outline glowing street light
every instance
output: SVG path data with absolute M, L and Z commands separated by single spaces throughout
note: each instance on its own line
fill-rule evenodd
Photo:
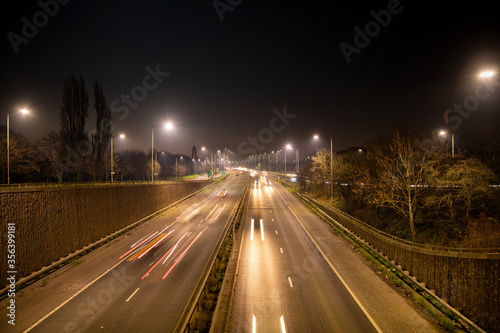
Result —
M 493 76 L 496 74 L 492 71 L 484 71 L 480 73 L 479 76 L 484 78 L 488 78 Z
M 112 184 L 113 182 L 114 174 L 115 174 L 113 170 L 114 160 L 113 155 L 114 157 L 113 149 L 114 145 L 113 144 L 113 137 L 111 134 L 111 147 L 110 164 L 110 170 L 111 168 L 110 176 L 110 180 Z M 122 133 L 123 134 L 119 134 L 119 138 L 122 139 L 126 138 L 124 137 L 126 136 Z
M 452 158 L 454 158 L 454 134 L 451 134 L 452 144 Z M 447 137 L 448 133 L 447 131 L 441 130 L 439 134 L 444 137 Z M 447 158 L 448 156 L 448 149 L 447 151 Z
M 8 111 L 7 114 L 7 184 L 10 185 L 10 116 Z M 24 115 L 25 115 L 29 113 L 29 110 L 25 108 L 24 108 L 19 111 Z
M 151 161 L 151 179 L 153 183 L 154 181 L 154 165 L 155 167 L 154 158 L 154 126 L 152 126 L 152 142 Z M 168 122 L 163 126 L 168 130 L 174 129 L 173 128 L 173 124 L 169 122 Z
M 287 169 L 286 154 L 287 156 L 286 152 L 286 149 L 290 149 L 288 150 L 292 149 L 292 146 L 289 144 L 288 144 L 284 147 L 286 148 L 284 152 L 285 158 L 285 181 L 286 179 L 287 173 Z

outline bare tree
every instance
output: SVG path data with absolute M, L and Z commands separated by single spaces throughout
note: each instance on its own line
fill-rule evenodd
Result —
M 412 237 L 415 241 L 416 233 L 414 219 L 418 206 L 418 202 L 425 188 L 435 177 L 435 166 L 437 162 L 434 158 L 434 152 L 426 147 L 417 145 L 414 137 L 409 134 L 404 134 L 399 130 L 395 130 L 393 136 L 373 147 L 370 154 L 371 159 L 375 166 L 376 172 L 365 170 L 360 179 L 365 185 L 363 189 L 369 202 L 378 206 L 384 206 L 393 209 L 408 219 Z
M 66 78 L 64 82 L 62 102 L 60 115 L 61 131 L 61 138 L 65 150 L 63 154 L 65 155 L 64 159 L 66 166 L 76 171 L 79 180 L 82 178 L 82 174 L 86 163 L 85 159 L 90 152 L 90 149 L 87 135 L 85 131 L 85 124 L 88 113 L 89 99 L 84 80 L 81 76 L 78 79 L 75 75 L 71 75 Z
M 110 148 L 111 134 L 111 113 L 110 109 L 107 105 L 105 97 L 102 88 L 99 83 L 95 80 L 93 89 L 94 93 L 94 98 L 93 105 L 96 111 L 97 116 L 96 123 L 96 131 L 92 139 L 92 150 L 94 161 L 94 177 L 102 179 L 107 174 L 106 170 L 108 170 L 105 166 L 105 156 L 107 156 Z M 108 161 L 109 163 L 109 156 Z
M 312 157 L 311 171 L 315 180 L 319 180 L 322 185 L 324 185 L 325 195 L 327 192 L 327 184 L 331 179 L 330 156 L 330 151 L 325 148 L 318 150 L 316 154 Z
M 436 187 L 436 193 L 427 200 L 431 203 L 436 204 L 438 209 L 443 207 L 447 209 L 449 218 L 452 223 L 456 223 L 458 214 L 460 218 L 466 224 L 470 214 L 471 210 L 474 206 L 478 207 L 486 199 L 492 195 L 492 190 L 489 186 L 494 178 L 494 173 L 483 163 L 476 159 L 461 159 L 450 165 L 445 165 L 440 172 L 435 181 Z
M 61 161 L 60 161 L 62 146 L 62 142 L 59 133 L 51 131 L 36 142 L 35 147 L 38 153 L 39 159 L 47 170 L 43 170 L 42 175 L 43 179 L 47 178 L 47 175 L 50 179 L 53 175 L 56 179 L 57 177 L 58 182 L 62 182 L 63 173 L 62 168 L 53 166 L 60 165 Z
M 28 141 L 28 139 L 21 134 L 10 129 L 10 147 L 9 151 L 10 161 L 9 165 L 10 167 L 10 175 L 13 182 L 28 182 L 36 179 L 36 155 L 34 150 Z M 6 145 L 7 135 L 6 127 L 2 127 L 0 130 L 0 169 L 5 183 L 7 183 L 7 154 Z

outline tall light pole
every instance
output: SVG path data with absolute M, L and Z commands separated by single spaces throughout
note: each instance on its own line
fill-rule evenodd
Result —
M 278 160 L 278 154 L 280 150 L 277 150 L 276 153 L 276 172 L 278 172 L 279 161 Z
M 113 168 L 114 164 L 114 155 L 113 148 L 114 150 L 113 140 L 113 136 L 111 136 L 111 148 L 110 161 L 110 165 L 111 173 L 110 171 L 111 178 L 110 176 L 111 184 L 114 180 L 114 172 Z M 124 139 L 125 137 L 125 135 L 120 133 L 119 138 Z
M 333 143 L 332 138 L 331 136 L 330 145 L 330 155 L 331 159 L 330 162 L 331 169 L 330 178 L 330 184 L 331 204 L 333 207 Z
M 7 112 L 7 184 L 10 185 L 10 153 L 9 155 L 10 149 L 10 142 L 9 140 L 10 134 L 9 116 L 9 112 Z
M 7 184 L 10 185 L 10 116 L 8 111 L 7 114 Z M 28 110 L 24 108 L 19 111 L 23 114 L 26 114 L 30 112 Z
M 285 157 L 285 179 L 286 181 L 287 173 L 287 169 L 286 154 L 287 156 L 286 152 L 286 149 L 292 149 L 291 145 L 289 144 L 288 143 L 285 147 L 284 153 Z
M 151 179 L 153 183 L 154 181 L 154 170 L 155 166 L 154 159 L 154 126 L 152 126 L 152 143 L 151 162 Z M 169 122 L 167 124 L 166 122 L 164 126 L 167 130 L 171 130 L 173 128 L 173 124 Z
M 152 143 L 151 160 L 151 181 L 154 182 L 154 126 L 152 126 Z
M 297 146 L 296 153 L 296 172 L 298 176 L 298 174 L 300 169 L 299 154 L 299 149 Z
M 452 153 L 452 158 L 454 158 L 454 134 L 452 133 L 451 135 L 452 147 L 451 149 Z M 448 131 L 442 131 L 441 130 L 440 135 L 446 137 L 447 143 L 448 141 L 448 135 L 449 135 Z M 448 156 L 448 148 L 447 146 L 446 153 L 447 158 Z

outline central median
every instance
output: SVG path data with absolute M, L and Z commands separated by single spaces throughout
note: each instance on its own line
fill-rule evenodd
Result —
M 215 246 L 204 272 L 201 276 L 198 285 L 195 289 L 191 298 L 190 304 L 181 321 L 182 325 L 175 331 L 186 332 L 215 332 L 220 331 L 226 319 L 227 305 L 230 301 L 232 297 L 232 284 L 234 280 L 234 266 L 237 261 L 233 246 L 238 243 L 233 240 L 238 236 L 236 230 L 239 226 L 241 218 L 248 203 L 250 182 L 248 178 L 244 189 L 240 195 L 226 223 L 226 227 L 219 238 L 217 245 Z

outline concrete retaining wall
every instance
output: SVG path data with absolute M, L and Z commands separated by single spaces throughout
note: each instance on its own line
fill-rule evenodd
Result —
M 15 223 L 15 258 L 16 280 L 26 276 L 88 245 L 208 185 L 208 182 L 187 182 L 185 183 L 172 183 L 153 185 L 122 185 L 93 187 L 34 189 L 0 192 L 0 268 L 1 289 L 7 284 L 6 275 L 9 270 L 7 266 L 8 244 L 8 223 Z

